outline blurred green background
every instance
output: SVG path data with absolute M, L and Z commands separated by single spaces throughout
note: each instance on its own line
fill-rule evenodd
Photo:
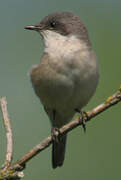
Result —
M 117 90 L 121 83 L 121 0 L 75 0 L 60 0 L 62 1 L 52 0 L 1 0 L 0 3 L 0 96 L 7 96 L 9 113 L 11 118 L 14 137 L 14 161 L 21 157 L 33 147 L 50 134 L 50 124 L 48 119 L 39 100 L 35 95 L 28 75 L 33 64 L 39 63 L 43 48 L 42 45 L 39 34 L 24 30 L 24 26 L 34 24 L 40 21 L 47 14 L 58 11 L 70 11 L 80 16 L 83 21 L 86 25 L 88 29 L 93 47 L 99 59 L 100 69 L 100 81 L 96 93 L 85 110 L 88 110 L 103 102 L 109 96 Z M 85 135 L 81 127 L 77 128 L 70 133 L 68 137 L 67 149 L 65 162 L 63 167 L 53 170 L 51 166 L 51 147 L 42 152 L 28 163 L 25 172 L 25 179 L 28 180 L 38 179 L 61 180 L 70 179 L 97 180 L 108 180 L 121 179 L 121 104 L 119 104 L 114 107 L 101 114 L 87 124 L 87 132 Z M 2 164 L 5 153 L 5 135 L 2 120 L 2 116 L 0 116 L 0 164 Z

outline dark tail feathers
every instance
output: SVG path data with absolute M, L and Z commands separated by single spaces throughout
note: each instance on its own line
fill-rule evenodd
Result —
M 52 164 L 53 168 L 55 168 L 59 166 L 62 166 L 63 164 L 65 155 L 66 141 L 67 136 L 64 136 L 60 138 L 59 141 L 60 142 L 55 142 L 54 140 L 52 147 Z

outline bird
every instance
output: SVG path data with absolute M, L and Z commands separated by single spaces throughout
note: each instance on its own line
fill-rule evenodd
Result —
M 60 128 L 72 120 L 76 112 L 76 109 L 81 110 L 89 101 L 95 92 L 98 84 L 99 78 L 99 68 L 97 56 L 92 48 L 87 29 L 83 22 L 78 16 L 73 13 L 69 12 L 55 12 L 44 17 L 40 22 L 35 25 L 28 25 L 23 28 L 29 30 L 33 30 L 39 33 L 42 38 L 44 45 L 44 50 L 39 65 L 34 65 L 31 70 L 30 75 L 31 80 L 35 93 L 39 98 L 43 106 L 45 111 L 50 119 L 52 131 Z M 63 165 L 65 157 L 65 152 L 67 137 L 67 135 L 63 135 L 58 141 L 54 140 L 52 146 L 52 166 L 54 169 Z

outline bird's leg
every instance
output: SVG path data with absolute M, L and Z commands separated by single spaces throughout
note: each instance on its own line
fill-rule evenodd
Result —
M 59 134 L 60 135 L 61 134 L 59 128 L 55 127 L 53 127 L 51 131 L 51 135 L 54 142 L 55 141 L 57 144 L 60 140 Z M 56 111 L 57 110 L 53 110 L 53 121 L 55 121 Z M 58 133 L 58 136 L 56 136 L 56 133 Z
M 81 125 L 82 123 L 82 126 L 85 133 L 86 131 L 86 126 L 85 117 L 88 119 L 89 118 L 87 113 L 84 111 L 78 110 L 80 109 L 75 109 L 75 111 L 79 113 L 81 116 L 80 118 L 79 116 L 79 121 Z

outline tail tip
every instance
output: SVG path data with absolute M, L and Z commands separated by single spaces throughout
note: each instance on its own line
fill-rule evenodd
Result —
M 63 162 L 58 163 L 52 162 L 52 168 L 55 169 L 58 167 L 61 167 L 63 164 Z

